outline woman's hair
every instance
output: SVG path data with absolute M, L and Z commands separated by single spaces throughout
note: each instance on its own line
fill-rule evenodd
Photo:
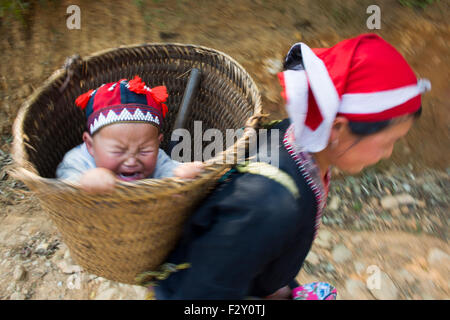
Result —
M 395 122 L 393 118 L 388 120 L 375 122 L 361 122 L 349 121 L 348 125 L 349 125 L 350 130 L 354 135 L 364 136 L 376 133 L 381 131 L 389 126 Z M 415 118 L 419 118 L 422 112 L 422 106 L 412 115 Z

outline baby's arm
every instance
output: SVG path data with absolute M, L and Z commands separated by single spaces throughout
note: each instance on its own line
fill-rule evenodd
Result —
M 161 179 L 167 177 L 177 177 L 185 179 L 189 179 L 194 178 L 202 172 L 204 167 L 203 163 L 199 161 L 188 163 L 181 163 L 177 161 L 172 159 L 161 149 L 159 149 L 158 160 L 156 168 L 154 174 L 153 178 Z
M 203 163 L 199 161 L 194 161 L 196 162 L 184 163 L 183 163 L 176 167 L 173 172 L 174 176 L 177 177 L 185 179 L 192 179 L 196 177 L 203 172 L 204 168 L 204 164 Z
M 96 168 L 94 159 L 89 154 L 84 144 L 81 144 L 68 152 L 64 157 L 62 162 L 58 166 L 56 172 L 56 178 L 68 181 L 75 183 L 79 183 L 82 189 L 88 192 L 95 193 L 103 193 L 112 191 L 116 183 L 115 175 L 109 170 L 102 168 Z
M 107 169 L 103 168 L 94 168 L 85 172 L 81 177 L 79 182 L 82 189 L 87 192 L 92 193 L 108 193 L 112 192 L 116 184 L 116 179 L 115 174 L 111 171 Z

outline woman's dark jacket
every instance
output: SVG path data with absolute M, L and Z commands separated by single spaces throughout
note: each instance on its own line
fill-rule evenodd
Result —
M 299 272 L 313 242 L 317 205 L 315 196 L 296 164 L 283 145 L 283 137 L 290 123 L 287 118 L 271 129 L 279 129 L 279 168 L 290 175 L 295 182 L 300 194 L 298 201 L 281 183 L 260 175 L 234 172 L 226 181 L 221 183 L 198 207 L 187 222 L 182 236 L 176 248 L 170 255 L 167 261 L 176 264 L 188 262 L 192 267 L 172 274 L 165 280 L 159 282 L 155 289 L 157 299 L 243 299 L 250 296 L 257 297 L 264 297 L 291 283 Z

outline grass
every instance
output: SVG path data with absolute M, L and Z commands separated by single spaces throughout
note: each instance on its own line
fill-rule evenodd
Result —
M 354 202 L 353 203 L 353 209 L 358 212 L 360 212 L 362 209 L 362 203 L 358 200 Z
M 440 0 L 398 0 L 399 3 L 403 6 L 416 9 L 424 9 L 429 5 L 434 4 L 432 3 L 436 2 Z
M 44 8 L 47 8 L 51 6 L 56 6 L 61 2 L 58 0 L 0 0 L 0 21 L 11 19 L 11 18 L 21 22 L 24 26 L 29 27 L 28 21 L 30 17 L 35 6 L 40 6 Z
M 0 3 L 0 18 L 3 19 L 11 16 L 13 17 L 24 24 L 26 23 L 25 17 L 30 7 L 30 1 L 16 0 L 1 0 Z
M 160 30 L 167 30 L 168 27 L 165 21 L 166 12 L 164 7 L 159 5 L 163 4 L 163 0 L 152 0 L 153 7 L 150 5 L 149 1 L 145 0 L 134 0 L 134 4 L 137 6 L 141 13 L 147 28 L 156 27 Z M 157 8 L 153 8 L 156 4 Z

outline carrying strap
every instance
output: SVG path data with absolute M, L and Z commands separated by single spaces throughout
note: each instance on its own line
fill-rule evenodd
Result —
M 241 173 L 249 173 L 254 174 L 261 175 L 272 180 L 277 182 L 282 185 L 293 195 L 295 199 L 299 199 L 300 197 L 299 191 L 292 177 L 285 172 L 278 168 L 267 163 L 261 162 L 248 162 L 243 164 L 239 164 L 236 166 L 236 170 Z
M 164 280 L 168 278 L 171 274 L 180 270 L 186 269 L 190 267 L 190 263 L 182 263 L 177 265 L 170 263 L 164 263 L 156 270 L 143 272 L 137 275 L 135 279 L 135 284 L 147 287 L 148 286 L 153 286 L 158 285 L 156 281 L 160 280 Z
M 266 123 L 261 124 L 261 128 L 265 129 L 269 129 L 283 121 L 284 120 L 273 120 L 271 121 L 270 121 Z
M 295 199 L 300 199 L 300 194 L 296 184 L 292 177 L 288 174 L 280 169 L 267 163 L 261 162 L 248 162 L 248 161 L 243 164 L 239 164 L 234 167 L 224 174 L 218 182 L 224 182 L 230 177 L 233 172 L 248 173 L 254 174 L 261 175 L 272 180 L 277 182 L 283 186 L 293 195 Z M 272 121 L 260 124 L 258 128 L 265 129 L 270 129 L 275 126 L 282 122 L 284 120 L 272 120 Z

